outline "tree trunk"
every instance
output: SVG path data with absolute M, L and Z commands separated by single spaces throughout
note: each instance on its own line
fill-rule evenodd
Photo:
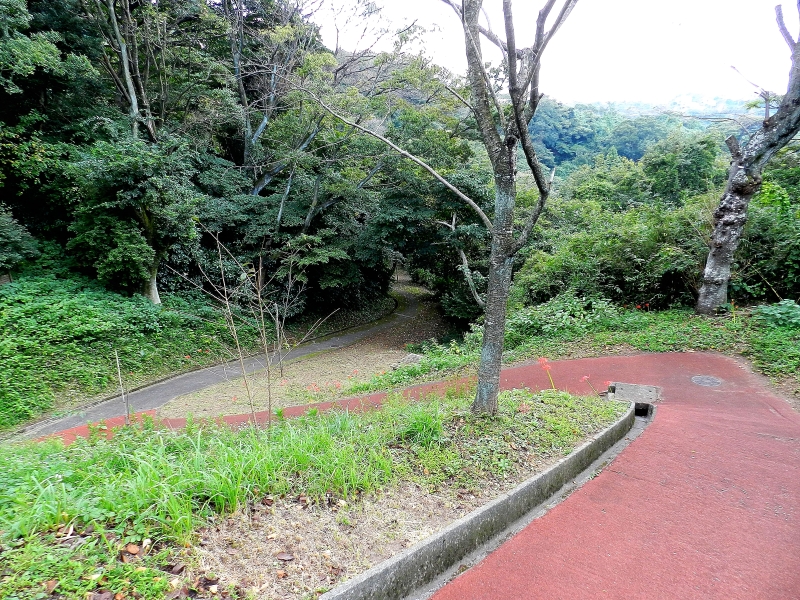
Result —
M 698 314 L 713 315 L 719 307 L 727 304 L 727 293 L 733 260 L 747 219 L 747 210 L 750 201 L 761 185 L 760 174 L 748 174 L 738 161 L 734 161 L 726 190 L 714 215 L 714 229 L 710 244 L 710 250 L 704 272 L 703 282 L 695 309 Z
M 142 294 L 150 300 L 153 304 L 160 305 L 161 303 L 157 285 L 157 265 L 151 272 L 150 279 L 144 284 Z
M 513 271 L 513 219 L 516 191 L 514 174 L 515 170 L 516 144 L 512 144 L 501 156 L 495 165 L 495 219 L 488 275 L 488 284 L 485 303 L 485 318 L 481 354 L 478 370 L 478 386 L 472 408 L 473 412 L 494 415 L 498 409 L 498 398 L 507 306 Z
M 800 130 L 800 44 L 791 35 L 785 25 L 781 5 L 775 7 L 779 29 L 791 51 L 792 57 L 792 66 L 787 90 L 776 113 L 764 120 L 761 128 L 753 133 L 742 149 L 734 135 L 725 140 L 733 156 L 725 192 L 714 215 L 714 230 L 701 288 L 696 306 L 696 313 L 710 315 L 727 302 L 727 291 L 734 255 L 746 222 L 748 205 L 753 196 L 759 191 L 762 181 L 761 175 L 766 164 L 777 152 L 789 143 Z M 762 90 L 769 106 L 769 93 Z
M 497 414 L 501 366 L 506 319 L 506 311 L 512 276 L 513 258 L 507 257 L 495 240 L 492 245 L 492 253 L 490 261 L 482 346 L 478 374 L 478 385 L 475 399 L 472 406 L 473 413 Z

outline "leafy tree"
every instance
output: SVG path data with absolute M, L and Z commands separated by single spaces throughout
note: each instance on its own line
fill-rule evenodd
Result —
M 23 261 L 35 258 L 38 254 L 36 242 L 22 225 L 16 221 L 7 208 L 0 204 L 0 273 L 7 273 L 13 270 Z
M 15 81 L 33 74 L 37 68 L 56 71 L 62 68 L 60 53 L 55 44 L 61 37 L 55 32 L 45 32 L 26 35 L 22 33 L 30 27 L 31 16 L 24 0 L 0 0 L 0 87 L 8 93 L 18 93 L 22 91 Z
M 152 144 L 124 137 L 111 142 L 98 142 L 69 167 L 68 172 L 78 185 L 79 202 L 71 229 L 75 236 L 67 246 L 76 252 L 82 264 L 95 270 L 99 279 L 111 288 L 141 292 L 155 303 L 160 303 L 156 279 L 159 265 L 172 245 L 180 241 L 188 241 L 196 234 L 192 217 L 201 196 L 192 183 L 195 172 L 192 153 L 180 142 Z
M 672 204 L 680 204 L 688 197 L 714 189 L 724 180 L 724 169 L 718 161 L 719 152 L 717 143 L 709 134 L 686 134 L 678 128 L 666 138 L 650 147 L 642 159 L 643 172 L 649 181 L 650 189 L 655 197 Z
M 567 176 L 561 186 L 560 193 L 567 198 L 589 202 L 593 202 L 612 210 L 620 210 L 631 206 L 649 202 L 652 198 L 649 185 L 641 164 L 619 156 L 613 147 L 607 154 L 596 156 L 593 166 L 586 165 L 579 168 Z

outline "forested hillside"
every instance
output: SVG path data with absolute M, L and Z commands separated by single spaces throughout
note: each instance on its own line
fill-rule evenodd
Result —
M 324 47 L 313 16 L 282 0 L 173 0 L 165 2 L 70 0 L 0 0 L 0 273 L 14 280 L 0 289 L 0 411 L 9 415 L 0 427 L 30 418 L 51 406 L 56 395 L 92 395 L 113 386 L 113 349 L 123 350 L 123 367 L 136 379 L 186 368 L 188 358 L 229 344 L 224 321 L 205 292 L 218 296 L 223 285 L 254 275 L 263 298 L 281 302 L 282 318 L 371 304 L 386 295 L 394 269 L 401 267 L 439 296 L 444 314 L 466 326 L 482 314 L 465 281 L 460 250 L 468 260 L 479 294 L 484 293 L 489 237 L 476 218 L 446 186 L 378 141 L 330 116 L 327 105 L 426 161 L 492 215 L 493 179 L 472 113 L 465 106 L 468 88 L 462 79 L 405 50 L 414 28 L 399 35 L 393 53 Z M 609 106 L 568 106 L 546 97 L 528 128 L 543 164 L 555 170 L 554 194 L 529 243 L 516 258 L 512 304 L 519 308 L 545 303 L 564 293 L 655 310 L 692 304 L 697 293 L 711 228 L 711 217 L 729 166 L 722 139 L 739 124 L 664 113 L 636 114 Z M 800 297 L 800 155 L 790 146 L 771 165 L 763 188 L 753 205 L 731 285 L 731 300 L 742 305 Z M 522 178 L 518 196 L 525 216 L 537 201 L 536 187 Z M 252 334 L 243 341 L 256 349 L 259 342 Z

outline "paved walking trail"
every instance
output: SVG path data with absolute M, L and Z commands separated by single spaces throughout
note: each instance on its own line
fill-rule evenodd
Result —
M 133 412 L 142 415 L 155 416 L 156 410 L 174 398 L 234 379 L 242 374 L 241 366 L 237 360 L 226 363 L 208 367 L 173 377 L 130 393 L 127 396 Z M 416 296 L 399 288 L 396 292 L 405 298 L 405 305 L 378 322 L 348 329 L 299 346 L 284 356 L 284 360 L 292 360 L 308 355 L 342 348 L 396 327 L 403 320 L 414 319 L 418 311 L 419 303 Z M 69 430 L 81 435 L 87 431 L 87 425 L 101 421 L 105 422 L 109 427 L 123 424 L 127 405 L 122 397 L 118 396 L 85 408 L 75 410 L 66 416 L 42 420 L 26 427 L 20 436 L 24 438 L 38 438 Z M 244 359 L 245 372 L 249 374 L 265 368 L 266 360 L 264 354 Z M 67 440 L 71 435 L 61 435 Z
M 712 599 L 785 600 L 800 599 L 800 414 L 766 388 L 764 381 L 727 357 L 702 352 L 611 357 L 553 362 L 551 373 L 558 387 L 578 394 L 590 391 L 580 378 L 588 374 L 597 387 L 605 380 L 659 386 L 662 392 L 653 421 L 607 468 L 542 517 L 533 522 L 474 567 L 466 571 L 432 595 L 434 600 L 539 599 L 545 600 L 624 599 Z M 526 387 L 539 390 L 550 386 L 545 374 L 536 364 L 505 369 L 501 381 L 503 388 Z M 322 411 L 333 407 L 355 409 L 378 405 L 386 394 L 374 394 L 367 397 L 317 405 Z M 412 398 L 454 382 L 419 385 L 404 392 Z M 59 433 L 67 442 L 88 432 L 84 426 Z M 718 385 L 709 387 L 696 383 L 698 375 L 718 379 Z M 249 420 L 248 414 L 223 419 L 232 425 Z M 301 414 L 309 407 L 291 407 L 286 416 Z M 182 420 L 169 420 L 166 425 L 180 428 Z M 258 413 L 257 421 L 267 421 L 267 413 Z
M 711 354 L 689 353 L 591 359 L 553 363 L 552 372 L 557 384 L 588 374 L 610 380 L 661 386 L 664 393 L 652 423 L 605 470 L 476 565 L 439 590 L 433 600 L 524 599 L 564 600 L 611 599 L 709 599 L 788 600 L 800 598 L 800 415 L 731 359 Z M 722 379 L 719 387 L 704 387 L 691 382 L 699 374 Z M 509 386 L 526 378 L 526 374 L 512 369 L 503 382 Z

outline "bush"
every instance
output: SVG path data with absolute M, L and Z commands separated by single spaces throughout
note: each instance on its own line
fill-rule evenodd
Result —
M 228 334 L 223 315 L 203 300 L 190 297 L 165 296 L 163 306 L 157 306 L 140 296 L 128 297 L 105 290 L 97 283 L 73 274 L 68 280 L 34 269 L 22 274 L 14 283 L 0 287 L 0 381 L 0 429 L 11 427 L 35 417 L 52 407 L 57 400 L 115 391 L 117 377 L 113 350 L 119 351 L 126 386 L 149 382 L 160 376 L 204 364 L 229 356 L 226 346 Z M 243 337 L 247 344 L 253 345 L 256 339 L 245 331 Z
M 551 204 L 548 215 L 551 224 L 546 225 L 542 233 L 544 240 L 529 256 L 515 278 L 512 294 L 514 304 L 538 304 L 554 297 L 565 290 L 571 290 L 580 296 L 608 298 L 621 304 L 650 304 L 653 308 L 692 303 L 707 251 L 703 237 L 710 229 L 710 213 L 716 200 L 715 196 L 703 196 L 678 209 L 657 205 L 645 205 L 614 213 L 605 211 L 596 203 L 581 203 L 569 200 L 556 200 Z
M 765 306 L 760 306 L 755 309 L 753 314 L 756 321 L 768 327 L 775 328 L 800 329 L 800 306 L 792 300 L 784 300 L 776 304 Z

